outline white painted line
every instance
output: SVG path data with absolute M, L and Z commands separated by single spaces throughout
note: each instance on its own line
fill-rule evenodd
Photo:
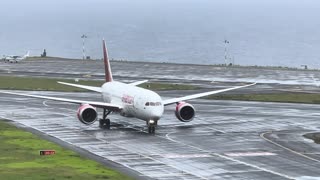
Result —
M 210 127 L 205 127 L 211 130 L 219 132 L 225 134 L 226 132 L 225 131 L 214 128 Z
M 165 155 L 162 155 L 163 157 L 171 159 L 178 158 L 198 158 L 207 157 L 211 157 L 211 155 L 209 154 L 169 154 Z
M 283 174 L 270 170 L 266 169 L 262 167 L 261 167 L 251 164 L 229 157 L 215 153 L 213 154 L 215 155 L 222 158 L 227 159 L 232 161 L 237 162 L 241 164 L 246 165 L 250 167 L 258 169 L 262 171 L 268 172 L 272 174 L 277 175 L 281 177 L 283 177 L 289 179 L 294 179 L 292 180 L 296 179 L 287 175 Z
M 303 154 L 288 148 L 277 143 L 269 139 L 268 139 L 265 137 L 263 136 L 269 133 L 273 133 L 271 132 L 264 132 L 266 133 L 262 133 L 261 132 L 260 137 L 269 142 L 281 148 L 291 152 L 295 154 L 310 160 L 320 163 L 320 160 L 312 158 L 312 157 L 307 156 Z
M 232 157 L 243 157 L 258 156 L 270 156 L 277 155 L 277 154 L 270 152 L 240 152 L 236 153 L 225 153 L 225 155 Z
M 46 104 L 47 100 L 45 100 L 45 102 L 44 100 L 42 104 L 47 107 L 48 107 L 50 106 Z
M 225 159 L 245 165 L 262 171 L 271 173 L 272 174 L 289 179 L 296 179 L 287 175 L 283 174 L 270 170 L 251 164 L 235 159 L 227 156 L 221 155 L 217 153 L 211 153 L 211 154 L 221 158 Z M 195 146 L 189 145 L 176 140 L 172 140 L 174 139 L 170 138 L 170 134 L 172 134 L 174 133 L 171 133 L 167 134 L 166 135 L 167 139 L 174 142 L 179 143 L 183 145 L 187 146 L 200 150 L 200 151 L 210 153 L 208 151 Z

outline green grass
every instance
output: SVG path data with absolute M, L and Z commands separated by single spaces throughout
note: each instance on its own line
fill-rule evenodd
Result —
M 313 140 L 315 143 L 320 144 L 320 133 L 310 133 L 302 135 L 306 138 Z
M 56 83 L 60 81 L 99 87 L 104 83 L 103 81 L 87 80 L 79 80 L 79 82 L 74 82 L 74 80 L 44 78 L 26 77 L 4 76 L 0 76 L 0 89 L 17 90 L 29 90 L 56 91 L 75 92 L 79 92 L 88 91 L 83 89 L 68 86 Z M 220 94 L 209 96 L 204 99 L 227 100 L 233 100 L 252 101 L 275 102 L 301 103 L 309 103 L 320 104 L 320 94 L 302 93 L 272 93 L 268 94 L 236 94 L 232 95 L 226 94 Z M 164 83 L 154 83 L 150 82 L 139 85 L 141 87 L 148 89 L 157 91 L 168 90 L 192 90 L 199 89 L 199 87 L 191 85 L 182 84 Z
M 7 76 L 0 76 L 0 89 L 15 90 L 30 90 L 49 91 L 53 91 L 76 92 L 82 92 L 87 90 L 69 86 L 66 85 L 58 84 L 57 81 L 69 82 L 70 83 L 101 87 L 100 86 L 104 83 L 104 81 L 88 80 L 79 80 L 79 82 L 75 82 L 74 80 L 66 79 L 45 78 L 33 77 L 27 77 Z M 197 86 L 187 85 L 176 84 L 162 83 L 145 83 L 139 86 L 152 90 L 188 90 L 197 89 Z
M 71 180 L 105 179 L 124 180 L 132 179 L 100 164 L 96 162 L 80 156 L 80 155 L 72 151 L 63 148 L 51 142 L 39 138 L 31 133 L 22 130 L 6 123 L 0 120 L 0 179 L 11 180 L 35 180 L 39 179 L 62 180 L 66 179 Z M 43 149 L 55 149 L 57 154 L 49 156 L 40 156 L 38 152 Z
M 276 93 L 272 94 L 249 94 L 229 95 L 222 95 L 224 94 L 218 95 L 213 95 L 205 98 L 208 98 L 206 99 L 225 100 L 233 100 L 252 101 L 273 102 L 277 102 L 298 103 L 305 103 L 320 104 L 320 94 L 302 93 Z
M 159 83 L 145 83 L 138 86 L 141 87 L 142 87 L 147 89 L 159 91 L 164 90 L 192 90 L 199 89 L 198 87 L 191 85 L 179 84 Z
M 27 77 L 5 76 L 0 76 L 0 89 L 17 90 L 29 90 L 50 91 L 59 91 L 74 92 L 78 92 L 87 91 L 82 89 L 74 87 L 66 86 L 67 85 L 58 84 L 57 81 L 60 81 L 74 83 L 76 82 L 74 80 L 60 79 L 49 78 Z M 80 81 L 76 83 L 93 86 L 100 86 L 104 83 L 102 81 L 86 80 L 80 80 Z

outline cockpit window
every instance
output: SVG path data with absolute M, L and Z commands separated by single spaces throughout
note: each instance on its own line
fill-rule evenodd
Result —
M 162 105 L 161 102 L 147 102 L 146 101 L 145 106 L 161 106 Z

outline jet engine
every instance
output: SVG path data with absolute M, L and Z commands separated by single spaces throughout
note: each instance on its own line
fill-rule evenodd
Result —
M 96 110 L 97 109 L 92 106 L 88 104 L 84 104 L 82 105 L 78 108 L 77 115 L 79 120 L 84 124 L 89 125 L 94 123 L 97 119 L 98 115 Z
M 179 102 L 176 107 L 176 109 L 175 114 L 178 119 L 183 122 L 188 122 L 192 121 L 195 115 L 195 110 L 193 106 L 192 105 L 185 102 Z

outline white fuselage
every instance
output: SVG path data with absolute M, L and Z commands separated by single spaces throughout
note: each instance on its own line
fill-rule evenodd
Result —
M 25 57 L 17 56 L 6 56 L 5 58 L 4 56 L 4 61 L 8 62 L 15 63 L 17 62 L 25 59 Z
M 135 117 L 139 119 L 147 121 L 152 120 L 156 121 L 160 119 L 164 111 L 164 105 L 162 104 L 162 100 L 160 96 L 156 93 L 152 91 L 142 88 L 128 84 L 112 81 L 114 82 L 107 82 L 102 85 L 102 96 L 104 101 L 108 103 L 116 104 L 122 106 L 123 108 L 120 113 L 122 115 L 128 117 Z
M 29 58 L 29 50 L 26 55 L 23 56 L 13 55 L 4 56 L 4 61 L 14 63 L 16 63 L 20 61 L 25 60 L 28 56 Z

